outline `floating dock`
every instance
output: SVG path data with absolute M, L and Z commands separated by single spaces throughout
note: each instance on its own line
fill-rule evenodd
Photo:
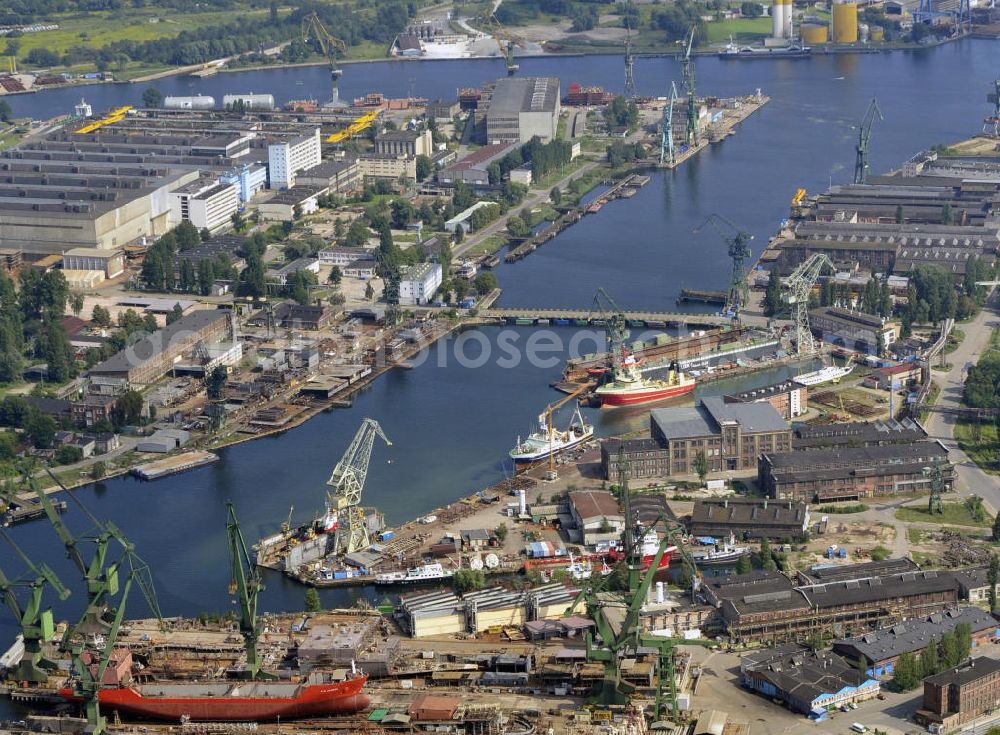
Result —
M 727 299 L 727 294 L 722 291 L 702 290 L 696 289 L 682 288 L 680 297 L 677 299 L 677 303 L 687 303 L 692 302 L 696 303 L 717 304 L 725 304 Z
M 144 480 L 154 480 L 174 474 L 204 466 L 218 461 L 219 457 L 211 452 L 200 450 L 193 450 L 150 462 L 136 467 L 131 470 L 132 474 Z

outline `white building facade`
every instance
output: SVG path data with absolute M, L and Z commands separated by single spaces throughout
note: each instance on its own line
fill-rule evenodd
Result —
M 172 228 L 184 221 L 188 221 L 197 228 L 213 231 L 229 224 L 233 213 L 237 211 L 240 203 L 238 185 L 218 183 L 207 179 L 201 179 L 170 193 L 170 206 L 169 221 Z
M 295 186 L 295 177 L 298 172 L 311 168 L 320 164 L 322 159 L 320 129 L 316 128 L 312 134 L 285 141 L 273 143 L 268 146 L 268 153 L 270 188 L 275 189 L 287 189 Z
M 442 268 L 440 264 L 434 263 L 421 263 L 409 267 L 402 274 L 399 299 L 401 305 L 426 305 L 442 283 Z

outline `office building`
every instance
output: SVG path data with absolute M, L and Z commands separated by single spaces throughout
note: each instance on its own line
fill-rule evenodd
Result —
M 238 183 L 219 183 L 212 177 L 202 177 L 170 193 L 170 226 L 174 227 L 184 221 L 188 221 L 199 230 L 206 229 L 213 231 L 231 224 L 232 215 L 238 210 L 240 203 Z
M 618 478 L 618 456 L 623 443 L 630 478 L 661 477 L 695 474 L 694 461 L 700 452 L 705 454 L 709 473 L 726 471 L 747 473 L 757 466 L 757 458 L 762 452 L 789 451 L 791 439 L 791 428 L 770 403 L 727 403 L 721 396 L 706 397 L 695 407 L 653 409 L 650 413 L 650 439 L 625 440 L 611 439 L 602 442 L 602 468 L 605 479 L 614 480 Z
M 440 264 L 434 263 L 420 263 L 407 268 L 402 272 L 399 290 L 399 304 L 404 305 L 426 305 L 431 299 L 442 283 L 442 268 Z
M 377 134 L 374 143 L 374 152 L 381 155 L 404 155 L 410 157 L 421 155 L 430 156 L 433 152 L 433 136 L 429 129 L 424 128 L 420 130 L 388 130 Z
M 935 725 L 937 733 L 948 733 L 977 718 L 996 709 L 1000 700 L 1000 660 L 983 656 L 972 659 L 957 667 L 925 679 L 923 683 L 923 694 L 921 706 L 914 717 L 917 722 L 928 726 Z
M 287 189 L 295 186 L 297 174 L 320 164 L 322 159 L 320 130 L 317 126 L 312 133 L 281 141 L 272 142 L 268 147 L 268 161 L 270 189 Z

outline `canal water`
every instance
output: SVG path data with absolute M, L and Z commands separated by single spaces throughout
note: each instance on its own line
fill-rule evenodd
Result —
M 787 212 L 789 199 L 798 186 L 814 191 L 852 177 L 856 123 L 875 93 L 886 116 L 873 132 L 871 159 L 875 173 L 898 165 L 917 150 L 976 133 L 989 109 L 985 97 L 996 71 L 994 43 L 972 40 L 933 49 L 893 54 L 750 62 L 698 59 L 700 92 L 727 96 L 762 89 L 773 101 L 741 126 L 735 137 L 707 149 L 673 173 L 660 172 L 632 199 L 615 201 L 571 228 L 519 263 L 498 268 L 506 305 L 588 307 L 598 286 L 603 286 L 626 308 L 671 309 L 680 287 L 724 288 L 729 268 L 724 245 L 713 232 L 692 233 L 709 213 L 719 213 L 756 235 L 755 256 Z M 215 465 L 148 484 L 119 478 L 77 492 L 93 513 L 120 526 L 152 567 L 163 613 L 178 616 L 233 608 L 226 590 L 230 575 L 224 528 L 226 500 L 235 501 L 249 541 L 276 530 L 292 506 L 300 519 L 320 508 L 330 471 L 365 415 L 380 420 L 394 446 L 375 448 L 364 501 L 381 508 L 390 523 L 406 520 L 504 478 L 511 468 L 502 461 L 518 435 L 528 434 L 539 411 L 558 395 L 547 386 L 559 377 L 559 363 L 576 331 L 568 328 L 505 330 L 490 328 L 433 346 L 414 369 L 390 372 L 357 398 L 353 408 L 326 413 L 285 434 L 225 449 Z M 346 99 L 376 90 L 391 96 L 453 97 L 458 87 L 480 84 L 504 73 L 498 60 L 383 62 L 347 66 L 340 89 Z M 199 81 L 180 76 L 155 83 L 164 94 L 271 92 L 279 100 L 325 95 L 327 73 L 320 67 L 224 74 Z M 16 114 L 44 118 L 69 111 L 82 94 L 97 110 L 139 100 L 145 85 L 107 85 L 9 98 Z M 617 57 L 523 59 L 520 72 L 621 89 L 622 63 Z M 50 563 L 67 583 L 77 579 L 48 525 L 36 522 L 9 530 L 32 558 Z M 673 59 L 639 58 L 635 64 L 639 93 L 662 95 L 680 71 Z M 262 610 L 300 609 L 304 590 L 269 573 Z M 603 435 L 646 424 L 645 410 L 592 413 Z M 553 334 L 560 345 L 533 359 L 513 359 L 503 345 L 513 344 L 523 353 L 532 334 L 545 345 Z M 785 371 L 756 376 L 753 383 L 709 385 L 712 393 L 752 387 L 785 377 Z M 343 604 L 368 591 L 325 591 L 326 604 Z M 14 630 L 7 615 L 0 616 L 0 648 L 12 638 Z M 87 529 L 83 513 L 72 507 L 66 519 L 77 531 Z M 599 334 L 576 345 L 578 352 L 594 352 Z M 7 573 L 16 571 L 9 549 L 0 552 Z M 65 615 L 78 608 L 79 598 L 56 608 Z M 144 606 L 136 601 L 128 613 L 145 615 Z

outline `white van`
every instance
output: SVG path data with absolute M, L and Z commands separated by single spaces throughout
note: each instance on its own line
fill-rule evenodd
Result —
M 858 733 L 864 733 L 868 730 L 863 724 L 856 722 L 851 725 L 851 730 Z

